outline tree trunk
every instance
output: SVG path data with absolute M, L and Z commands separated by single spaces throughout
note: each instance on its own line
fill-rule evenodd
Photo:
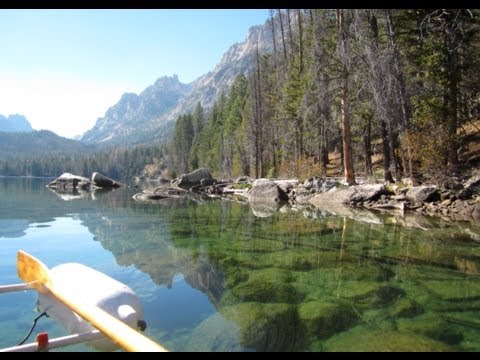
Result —
M 451 171 L 455 171 L 458 165 L 458 157 L 457 153 L 458 147 L 458 142 L 456 138 L 456 134 L 458 125 L 458 88 L 460 73 L 458 63 L 458 54 L 459 42 L 458 37 L 454 29 L 450 29 L 447 25 L 445 31 L 448 68 L 448 76 L 447 97 L 448 101 L 447 110 L 447 124 L 449 139 L 448 160 L 448 169 Z
M 284 62 L 286 66 L 288 62 L 287 59 L 287 54 L 285 40 L 284 29 L 283 25 L 282 14 L 280 9 L 278 9 L 279 18 L 280 22 L 281 32 L 282 37 L 282 41 L 284 56 Z
M 382 145 L 383 160 L 384 174 L 384 180 L 387 182 L 393 183 L 395 182 L 392 175 L 390 168 L 391 162 L 390 149 L 389 138 L 385 121 L 382 120 L 381 123 Z
M 303 72 L 303 39 L 302 21 L 301 10 L 299 9 L 297 9 L 298 22 L 299 40 L 299 55 L 300 67 L 299 71 L 301 75 Z
M 370 119 L 369 119 L 364 129 L 363 137 L 364 143 L 365 168 L 365 173 L 370 176 L 373 174 L 372 165 L 372 161 L 371 156 L 372 158 L 371 143 L 371 123 Z
M 289 35 L 290 47 L 289 51 L 290 55 L 294 50 L 293 41 L 293 35 L 291 23 L 290 9 L 287 9 L 287 15 L 288 25 Z
M 263 132 L 262 109 L 262 98 L 260 68 L 259 50 L 258 46 L 258 42 L 257 40 L 256 49 L 257 75 L 258 97 L 258 115 L 257 120 L 258 118 L 258 123 L 259 145 L 259 153 L 260 169 L 260 173 L 262 177 L 264 176 L 263 161 Z
M 351 144 L 349 104 L 349 72 L 347 63 L 348 57 L 346 42 L 346 36 L 343 9 L 337 9 L 337 23 L 339 35 L 339 44 L 340 56 L 342 64 L 342 75 L 341 73 L 342 81 L 341 112 L 342 135 L 344 166 L 344 178 L 348 185 L 353 185 L 356 183 L 353 165 L 352 151 Z
M 325 71 L 325 67 L 326 57 L 323 50 L 320 47 L 323 42 L 323 37 L 324 29 L 321 14 L 318 14 L 318 10 L 315 10 L 315 12 L 311 14 L 312 22 L 313 40 L 314 44 L 313 49 L 313 56 L 316 78 L 318 92 L 318 98 L 319 118 L 317 131 L 318 137 L 318 156 L 322 166 L 322 171 L 324 175 L 327 175 L 328 156 L 328 147 L 327 128 L 331 123 L 330 106 L 330 102 L 328 98 L 328 91 L 330 84 L 330 80 Z
M 395 97 L 398 99 L 400 107 L 400 115 L 399 127 L 401 132 L 407 131 L 410 127 L 410 113 L 406 91 L 404 75 L 400 59 L 400 53 L 396 42 L 396 38 L 390 9 L 386 9 L 385 13 L 387 25 L 387 30 L 389 41 L 389 47 L 392 53 L 393 67 L 393 76 L 395 80 L 395 87 L 399 90 Z M 414 171 L 413 166 L 412 151 L 408 142 L 406 150 L 408 160 L 407 160 L 410 179 L 415 183 L 418 182 L 414 178 Z M 396 164 L 397 180 L 400 180 L 403 172 L 407 164 L 401 165 L 401 161 L 397 155 L 395 162 Z M 392 144 L 394 153 L 401 148 L 396 134 L 392 134 Z

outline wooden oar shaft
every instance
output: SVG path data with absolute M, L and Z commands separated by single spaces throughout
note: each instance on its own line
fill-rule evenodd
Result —
M 60 301 L 80 316 L 89 322 L 96 328 L 116 343 L 128 351 L 165 352 L 167 350 L 129 326 L 98 307 L 87 303 L 83 303 L 73 296 L 69 296 L 67 289 L 57 289 L 50 276 L 48 268 L 39 260 L 27 253 L 20 250 L 17 255 L 17 268 L 19 277 L 31 284 L 32 287 L 43 293 L 50 292 Z

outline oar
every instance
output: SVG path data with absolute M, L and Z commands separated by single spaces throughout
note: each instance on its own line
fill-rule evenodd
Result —
M 132 328 L 103 310 L 94 305 L 82 303 L 79 299 L 69 297 L 67 292 L 57 288 L 51 280 L 48 268 L 40 261 L 26 252 L 19 250 L 17 257 L 17 262 L 18 276 L 40 292 L 45 293 L 50 292 L 59 300 L 68 307 L 90 323 L 109 338 L 128 351 L 159 352 L 165 352 L 167 350 Z

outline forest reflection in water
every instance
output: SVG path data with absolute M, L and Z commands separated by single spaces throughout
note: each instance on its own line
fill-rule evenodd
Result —
M 375 221 L 360 222 L 346 216 L 334 216 L 326 212 L 304 208 L 270 212 L 263 209 L 260 217 L 248 205 L 223 201 L 164 200 L 153 204 L 136 203 L 130 198 L 135 189 L 127 189 L 66 201 L 39 187 L 22 193 L 29 199 L 13 201 L 13 213 L 19 214 L 18 206 L 25 211 L 29 202 L 42 202 L 43 206 L 31 206 L 31 214 L 10 218 L 12 222 L 24 219 L 30 224 L 69 214 L 80 220 L 104 250 L 114 255 L 117 269 L 112 269 L 128 285 L 135 289 L 146 305 L 151 336 L 172 350 L 245 351 L 347 351 L 438 351 L 447 350 L 480 351 L 480 320 L 477 315 L 480 308 L 480 229 L 470 224 L 448 223 L 423 217 L 375 215 Z M 153 283 L 143 280 L 121 270 L 134 268 L 149 276 Z M 12 234 L 7 232 L 1 242 L 8 241 Z M 2 222 L 9 221 L 3 215 L 7 212 L 2 209 Z M 44 228 L 55 236 L 54 228 Z M 8 197 L 3 190 L 1 198 Z

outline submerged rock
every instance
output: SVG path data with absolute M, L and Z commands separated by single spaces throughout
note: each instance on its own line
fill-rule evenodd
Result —
M 275 214 L 279 208 L 280 207 L 278 203 L 267 203 L 249 202 L 250 206 L 253 213 L 256 217 L 263 218 L 269 217 L 273 216 L 274 212 Z
M 425 281 L 421 283 L 433 293 L 443 300 L 452 301 L 464 301 L 475 300 L 480 298 L 480 283 L 471 281 L 467 278 L 463 279 L 451 280 L 439 280 Z
M 406 331 L 417 334 L 453 345 L 458 343 L 463 340 L 463 335 L 459 330 L 452 327 L 450 323 L 441 318 L 438 314 L 429 313 L 410 319 L 402 319 L 397 321 L 397 326 L 399 330 Z
M 218 313 L 216 313 L 203 321 L 194 329 L 185 349 L 182 350 L 198 352 L 238 352 L 246 350 L 240 345 L 240 333 L 239 328 L 233 321 L 227 320 Z
M 334 352 L 427 352 L 455 351 L 451 347 L 441 342 L 421 336 L 415 333 L 410 333 L 380 329 L 373 330 L 364 328 L 357 327 L 351 331 L 342 333 L 326 341 L 324 345 L 324 350 Z
M 297 303 L 301 301 L 305 298 L 305 294 L 299 292 L 297 288 L 291 284 L 273 279 L 269 276 L 265 277 L 261 276 L 250 277 L 248 281 L 241 283 L 232 289 L 232 293 L 239 299 L 243 301 L 252 301 L 264 303 Z
M 299 308 L 299 315 L 300 319 L 306 328 L 307 332 L 310 337 L 324 339 L 329 337 L 336 333 L 352 327 L 358 320 L 358 315 L 352 308 L 345 304 L 323 301 L 322 300 L 303 303 Z
M 224 318 L 235 322 L 238 326 L 240 330 L 240 339 L 242 346 L 253 349 L 257 351 L 295 351 L 305 341 L 304 337 L 304 333 L 299 325 L 299 321 L 296 308 L 295 306 L 281 303 L 277 304 L 264 304 L 253 302 L 246 302 L 240 304 L 221 308 L 220 312 Z
M 137 201 L 156 201 L 160 200 L 174 198 L 172 199 L 186 198 L 184 199 L 190 198 L 195 199 L 195 194 L 187 190 L 181 188 L 165 186 L 161 186 L 156 188 L 152 191 L 144 191 L 140 193 L 133 195 L 133 199 Z
M 402 298 L 393 305 L 390 311 L 391 316 L 398 318 L 409 318 L 414 317 L 422 313 L 423 313 L 423 307 L 415 301 L 411 299 L 407 298 Z

